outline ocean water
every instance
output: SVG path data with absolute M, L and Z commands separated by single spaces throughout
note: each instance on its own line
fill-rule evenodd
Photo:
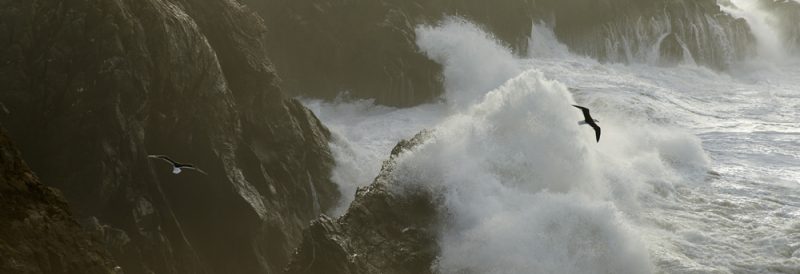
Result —
M 304 101 L 335 134 L 331 147 L 338 164 L 333 176 L 346 196 L 334 214 L 344 213 L 358 186 L 369 184 L 397 141 L 409 138 L 424 128 L 434 130 L 428 141 L 400 157 L 394 177 L 399 190 L 405 186 L 424 187 L 440 194 L 448 216 L 438 241 L 442 249 L 434 270 L 443 273 L 800 273 L 800 58 L 789 53 L 770 51 L 770 56 L 744 61 L 729 71 L 719 72 L 688 62 L 674 66 L 604 63 L 570 53 L 545 26 L 534 25 L 529 56 L 515 56 L 479 27 L 463 19 L 452 18 L 438 25 L 417 27 L 418 44 L 424 53 L 444 66 L 446 90 L 442 102 L 402 109 L 374 105 L 370 100 Z M 591 127 L 578 125 L 583 116 L 572 104 L 588 106 L 602 128 L 601 142 L 596 142 Z M 759 14 L 729 8 L 729 12 L 757 19 Z M 764 47 L 780 50 L 773 38 L 766 38 Z

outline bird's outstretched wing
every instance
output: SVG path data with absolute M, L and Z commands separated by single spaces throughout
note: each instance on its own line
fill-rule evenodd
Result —
M 169 163 L 174 166 L 175 165 L 179 164 L 165 155 L 148 155 L 148 158 L 152 158 L 159 159 L 163 160 Z
M 594 123 L 590 123 L 590 125 L 594 130 L 596 134 L 596 139 L 598 143 L 600 138 L 601 132 L 601 128 L 597 125 Z
M 582 113 L 583 113 L 584 117 L 587 122 L 593 120 L 590 115 L 590 112 L 588 108 L 576 105 L 572 105 L 575 107 L 581 109 Z
M 180 168 L 184 169 L 193 170 L 200 173 L 204 175 L 209 175 L 206 172 L 198 168 L 191 165 L 186 165 Z
M 587 108 L 582 106 L 576 105 L 571 105 L 582 110 L 588 110 Z

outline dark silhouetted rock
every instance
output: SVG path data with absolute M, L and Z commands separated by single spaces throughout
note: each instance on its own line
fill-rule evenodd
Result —
M 446 16 L 462 16 L 482 24 L 508 44 L 524 52 L 531 25 L 528 1 L 511 0 L 493 1 L 474 0 L 466 1 L 394 0 L 325 0 L 245 0 L 247 4 L 255 8 L 265 19 L 269 28 L 267 44 L 271 56 L 285 81 L 285 88 L 294 94 L 332 99 L 344 93 L 357 98 L 375 98 L 377 103 L 398 106 L 410 106 L 436 99 L 443 92 L 441 66 L 424 56 L 417 48 L 415 29 L 421 23 L 433 24 Z
M 699 64 L 718 69 L 726 69 L 735 62 L 752 55 L 754 51 L 754 39 L 745 21 L 736 19 L 721 11 L 715 0 L 680 0 L 658 1 L 621 0 L 605 1 L 559 0 L 539 0 L 537 4 L 537 17 L 552 26 L 559 40 L 568 45 L 571 51 L 594 57 L 605 62 L 616 62 L 639 63 L 643 62 L 664 63 L 677 63 L 686 58 Z M 670 43 L 682 43 L 691 56 L 673 54 L 659 55 L 665 59 L 651 60 L 651 53 L 666 34 L 672 36 Z M 671 58 L 682 58 L 677 61 Z
M 234 0 L 66 0 L 62 1 L 2 1 L 0 5 L 0 83 L 0 101 L 4 106 L 0 116 L 28 162 L 44 181 L 62 190 L 77 217 L 102 240 L 126 273 L 275 273 L 283 270 L 307 223 L 336 203 L 339 197 L 337 187 L 329 180 L 332 158 L 327 148 L 329 132 L 308 109 L 282 93 L 276 73 L 266 55 L 263 19 Z M 164 162 L 148 160 L 147 154 L 166 154 L 180 161 L 191 162 L 208 172 L 208 177 L 198 173 L 171 174 Z
M 385 161 L 380 174 L 371 185 L 358 189 L 355 199 L 344 216 L 334 219 L 324 216 L 314 221 L 304 233 L 303 241 L 287 269 L 288 273 L 432 273 L 432 265 L 439 251 L 437 242 L 439 213 L 440 209 L 435 196 L 426 190 L 405 189 L 394 187 L 391 179 L 396 157 L 424 140 L 427 133 L 423 132 L 408 141 L 401 141 L 393 150 L 389 160 Z
M 3 130 L 0 130 L 0 225 L 0 273 L 113 273 L 115 266 L 108 253 L 97 239 L 92 238 L 73 218 L 63 197 L 54 189 L 44 186 L 21 158 L 19 153 Z
M 753 53 L 754 39 L 744 20 L 736 19 L 721 11 L 715 0 L 681 0 L 659 1 L 620 0 L 606 1 L 560 0 L 318 0 L 244 0 L 264 17 L 269 28 L 266 45 L 275 64 L 285 81 L 285 87 L 291 94 L 331 99 L 344 94 L 357 98 L 374 98 L 377 103 L 396 106 L 409 106 L 437 99 L 443 91 L 441 67 L 420 53 L 416 44 L 415 28 L 420 24 L 435 24 L 448 16 L 459 16 L 475 22 L 490 32 L 518 55 L 526 55 L 533 22 L 547 24 L 553 28 L 558 38 L 573 51 L 607 62 L 650 62 L 668 64 L 688 60 L 722 70 Z M 650 60 L 662 37 L 670 33 L 692 56 L 682 54 L 656 55 L 657 60 Z

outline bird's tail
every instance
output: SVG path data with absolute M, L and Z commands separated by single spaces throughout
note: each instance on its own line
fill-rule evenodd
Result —
M 584 125 L 589 124 L 584 120 L 580 121 L 578 121 L 578 125 Z

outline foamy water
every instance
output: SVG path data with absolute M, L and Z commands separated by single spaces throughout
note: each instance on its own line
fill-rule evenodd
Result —
M 770 66 L 752 65 L 723 74 L 698 66 L 661 67 L 646 65 L 604 64 L 568 53 L 545 27 L 535 26 L 531 44 L 532 58 L 517 58 L 473 24 L 454 18 L 438 26 L 418 27 L 418 45 L 428 56 L 444 65 L 447 88 L 444 103 L 402 109 L 374 106 L 368 101 L 333 102 L 305 101 L 336 135 L 332 148 L 338 164 L 333 177 L 347 196 L 337 214 L 348 205 L 357 186 L 369 184 L 395 143 L 424 129 L 435 129 L 430 140 L 399 158 L 394 178 L 400 188 L 410 185 L 426 187 L 441 194 L 449 214 L 439 239 L 442 250 L 435 270 L 444 273 L 800 273 L 800 65 L 789 62 Z M 576 124 L 582 117 L 574 103 L 588 106 L 604 131 L 598 144 L 590 127 Z

